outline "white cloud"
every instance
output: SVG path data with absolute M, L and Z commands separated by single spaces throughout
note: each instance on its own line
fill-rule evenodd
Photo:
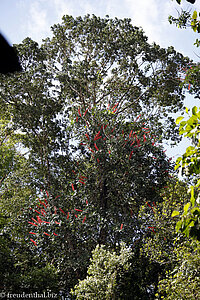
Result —
M 150 42 L 154 41 L 158 43 L 163 37 L 163 31 L 165 31 L 165 29 L 166 25 L 169 29 L 168 16 L 171 9 L 171 1 L 147 0 L 142 0 L 138 1 L 134 0 L 125 0 L 126 5 L 132 20 L 133 25 L 141 26 L 145 32 L 145 33 L 148 37 Z
M 67 0 L 69 1 L 61 0 L 52 0 L 48 2 L 51 2 L 52 9 L 53 9 L 56 15 L 56 18 L 60 21 L 63 16 L 64 15 L 68 14 L 69 15 L 74 15 L 76 8 L 75 1 L 73 1 Z
M 37 0 L 28 2 L 24 1 L 20 2 L 21 7 L 25 12 L 23 15 L 23 20 L 21 24 L 22 29 L 26 34 L 26 35 L 39 42 L 44 38 L 45 38 L 49 35 L 50 31 L 50 20 L 48 14 L 48 1 L 46 0 Z

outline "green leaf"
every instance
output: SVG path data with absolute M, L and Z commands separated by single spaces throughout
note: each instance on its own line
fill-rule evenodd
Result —
M 173 211 L 171 217 L 178 216 L 180 213 L 177 211 Z
M 176 231 L 179 231 L 181 229 L 182 225 L 182 221 L 181 220 L 177 222 L 176 225 Z
M 192 17 L 192 18 L 196 20 L 197 18 L 197 11 L 194 11 Z
M 194 192 L 194 188 L 195 187 L 191 186 L 191 196 L 190 201 L 192 204 L 193 207 L 195 203 Z
M 192 111 L 193 115 L 197 115 L 197 107 L 195 105 L 192 109 Z
M 185 204 L 184 208 L 184 212 L 187 212 L 190 206 L 190 202 L 186 203 L 188 204 Z
M 176 164 L 176 166 L 174 168 L 175 172 L 178 168 L 180 168 L 181 165 L 180 164 Z
M 178 125 L 184 117 L 182 116 L 178 117 L 176 120 L 176 124 Z

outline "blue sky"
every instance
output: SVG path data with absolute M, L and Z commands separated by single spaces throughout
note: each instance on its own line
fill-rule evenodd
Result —
M 181 30 L 169 24 L 168 19 L 169 15 L 177 16 L 177 10 L 180 11 L 181 7 L 188 9 L 196 9 L 200 11 L 200 1 L 196 0 L 196 5 L 191 5 L 184 0 L 182 0 L 182 6 L 179 6 L 176 1 L 166 0 L 0 0 L 0 30 L 7 38 L 11 44 L 20 43 L 24 38 L 29 37 L 40 43 L 45 38 L 51 35 L 50 27 L 56 23 L 60 23 L 63 15 L 68 14 L 74 16 L 83 16 L 87 14 L 94 14 L 101 17 L 108 15 L 113 18 L 115 17 L 122 18 L 131 18 L 133 25 L 142 27 L 150 42 L 154 41 L 163 47 L 173 46 L 176 50 L 193 59 L 198 62 L 199 49 L 192 45 L 198 34 L 193 33 L 190 29 L 186 30 Z M 181 146 L 173 150 L 168 150 L 168 155 L 177 157 L 184 149 L 188 144 L 184 141 Z M 190 97 L 186 97 L 185 104 L 187 106 L 199 105 Z

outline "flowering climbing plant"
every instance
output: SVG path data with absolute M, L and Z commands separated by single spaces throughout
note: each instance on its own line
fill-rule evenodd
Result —
M 28 223 L 30 229 L 29 234 L 30 243 L 38 247 L 37 239 L 60 239 L 63 243 L 67 238 L 71 240 L 71 232 L 80 231 L 74 235 L 81 240 L 87 239 L 102 243 L 116 243 L 125 236 L 130 242 L 136 233 L 144 231 L 138 216 L 140 206 L 145 205 L 149 208 L 150 215 L 154 213 L 154 208 L 162 199 L 159 194 L 159 190 L 169 181 L 170 162 L 152 129 L 148 125 L 148 120 L 141 114 L 125 122 L 118 113 L 120 108 L 118 102 L 112 105 L 108 104 L 103 110 L 91 107 L 84 109 L 80 107 L 74 113 L 75 140 L 77 144 L 74 148 L 74 158 L 71 170 L 71 175 L 68 185 L 69 194 L 62 199 L 58 196 L 53 199 L 47 191 L 45 200 L 38 199 L 31 210 L 34 215 Z M 154 227 L 150 224 L 145 229 L 155 232 Z
M 46 197 L 39 198 L 34 201 L 29 209 L 31 211 L 30 215 L 31 219 L 28 222 L 29 235 L 30 241 L 36 246 L 42 245 L 41 239 L 46 238 L 50 239 L 57 237 L 62 239 L 64 235 L 63 227 L 69 226 L 69 223 L 75 222 L 75 220 L 82 221 L 83 225 L 86 219 L 87 206 L 82 209 L 76 208 L 66 211 L 57 205 L 59 201 L 55 201 L 61 196 L 56 196 L 53 200 L 53 198 L 46 190 Z

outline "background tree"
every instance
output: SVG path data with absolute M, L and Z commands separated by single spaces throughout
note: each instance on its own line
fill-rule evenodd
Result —
M 179 11 L 179 15 L 178 18 L 171 16 L 169 16 L 169 20 L 170 24 L 174 24 L 178 27 L 181 28 L 185 28 L 189 27 L 195 32 L 200 33 L 200 20 L 198 19 L 199 15 L 197 11 L 195 9 L 191 14 L 191 11 L 187 11 L 182 9 L 180 13 Z M 195 44 L 198 48 L 200 44 L 200 40 L 198 39 L 197 38 L 194 44 L 194 46 Z M 193 4 L 195 3 L 195 0 L 185 0 L 190 3 Z M 179 4 L 181 4 L 181 0 L 177 0 L 175 1 Z

